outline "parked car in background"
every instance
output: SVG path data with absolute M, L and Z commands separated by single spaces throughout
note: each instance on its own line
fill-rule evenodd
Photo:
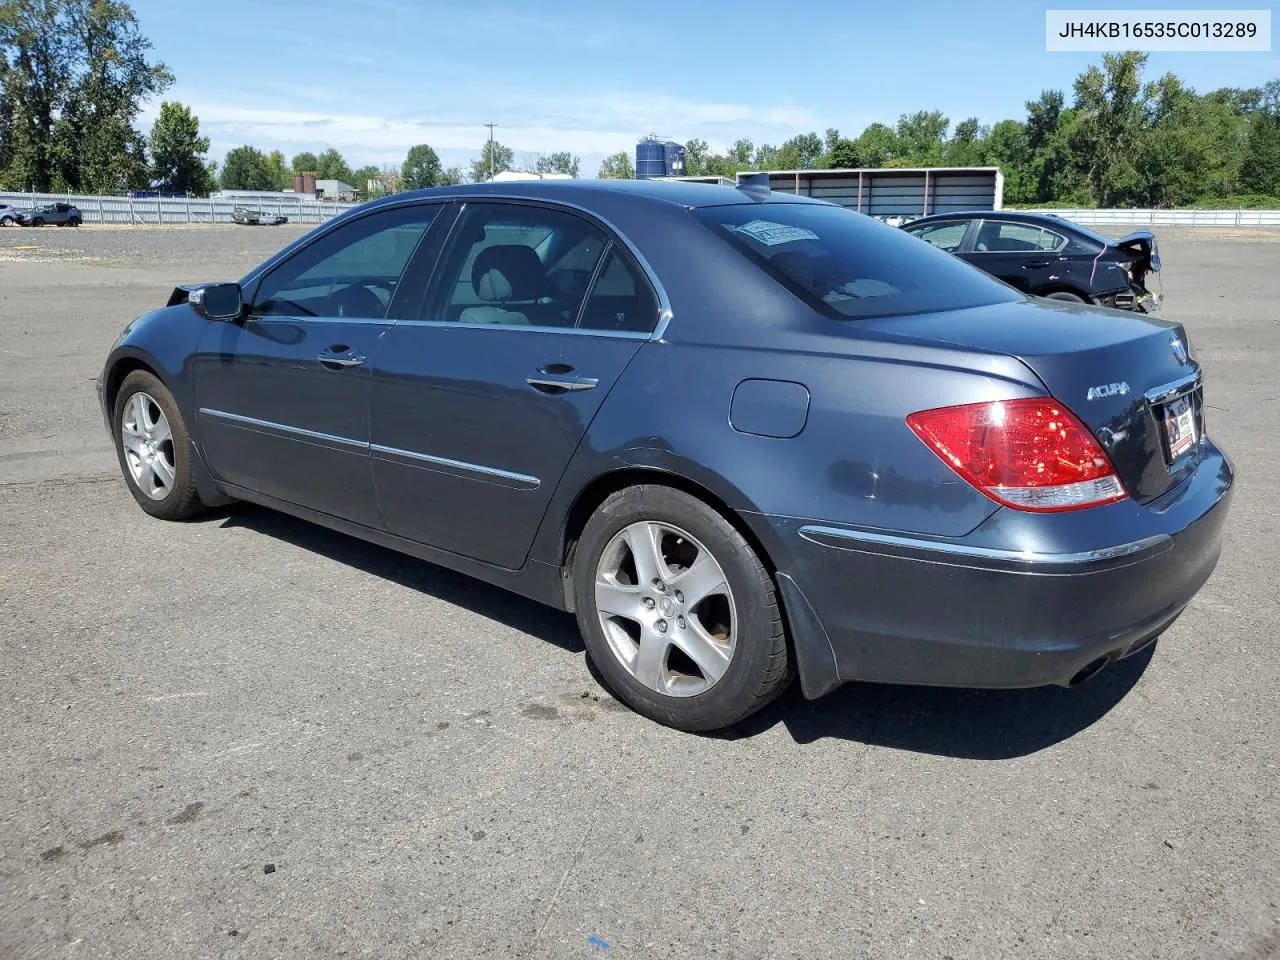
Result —
M 895 214 L 893 215 L 876 215 L 875 218 L 881 222 L 894 227 L 900 227 L 912 222 L 920 218 L 921 214 Z
M 571 180 L 479 184 L 404 193 L 363 205 L 313 230 L 235 282 L 179 285 L 165 304 L 130 323 L 109 352 L 96 388 L 127 488 L 145 513 L 173 521 L 236 498 L 279 509 L 574 612 L 590 658 L 620 699 L 654 720 L 691 731 L 725 727 L 763 707 L 798 673 L 804 695 L 816 698 L 846 680 L 985 687 L 1074 685 L 1154 642 L 1210 576 L 1220 552 L 1233 477 L 1228 459 L 1204 433 L 1202 374 L 1180 323 L 1028 297 L 900 231 L 838 206 L 783 192 L 660 181 Z
M 83 219 L 80 211 L 76 206 L 66 203 L 58 202 L 22 212 L 19 222 L 24 226 L 37 227 L 47 225 L 70 226 L 79 226 Z
M 1161 269 L 1156 238 L 1144 229 L 1114 240 L 1054 215 L 1001 210 L 937 214 L 914 220 L 901 229 L 965 260 L 1022 291 L 1052 299 L 1093 304 L 1148 313 L 1160 308 L 1160 298 L 1146 287 L 1147 277 Z
M 246 225 L 280 225 L 288 222 L 288 217 L 275 214 L 269 214 L 262 211 L 238 206 L 233 209 L 232 218 L 235 223 Z
M 24 212 L 8 204 L 0 204 L 0 227 L 10 226 L 21 221 Z

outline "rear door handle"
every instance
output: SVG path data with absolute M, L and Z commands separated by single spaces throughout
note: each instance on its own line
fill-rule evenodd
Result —
M 1029 269 L 1036 269 L 1050 266 L 1050 261 L 1029 261 L 1024 264 L 1025 267 Z

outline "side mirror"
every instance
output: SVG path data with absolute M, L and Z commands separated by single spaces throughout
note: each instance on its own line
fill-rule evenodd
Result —
M 243 298 L 241 289 L 238 283 L 215 283 L 193 289 L 189 292 L 188 301 L 198 314 L 209 320 L 222 321 L 236 321 L 243 315 Z

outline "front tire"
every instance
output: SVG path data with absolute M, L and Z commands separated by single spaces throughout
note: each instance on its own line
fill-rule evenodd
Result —
M 1065 302 L 1084 303 L 1086 302 L 1084 298 L 1068 291 L 1057 291 L 1044 295 L 1046 299 L 1061 301 Z
M 586 524 L 575 553 L 573 572 L 578 622 L 591 661 L 616 695 L 638 712 L 662 724 L 688 731 L 708 731 L 727 727 L 758 711 L 783 691 L 792 676 L 781 614 L 772 578 L 749 543 L 719 512 L 682 491 L 660 485 L 640 485 L 624 489 L 608 497 Z
M 72 217 L 67 221 L 67 225 L 71 227 L 78 227 L 82 224 L 80 218 L 76 217 Z
M 37 218 L 30 221 L 30 225 L 34 227 L 42 227 L 44 224 L 44 220 Z
M 160 519 L 181 520 L 199 514 L 202 510 L 192 468 L 192 452 L 188 433 L 172 394 L 157 377 L 146 371 L 136 370 L 126 376 L 116 397 L 113 414 L 113 431 L 119 462 L 130 492 L 145 512 Z
M 9 227 L 15 222 L 13 217 L 7 215 L 0 218 L 0 227 Z

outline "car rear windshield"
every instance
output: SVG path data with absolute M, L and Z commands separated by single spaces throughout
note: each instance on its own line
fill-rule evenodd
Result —
M 1018 299 L 1019 293 L 967 264 L 902 231 L 835 205 L 798 203 L 761 203 L 698 208 L 694 215 L 803 300 L 836 319 L 868 318 L 968 308 Z

